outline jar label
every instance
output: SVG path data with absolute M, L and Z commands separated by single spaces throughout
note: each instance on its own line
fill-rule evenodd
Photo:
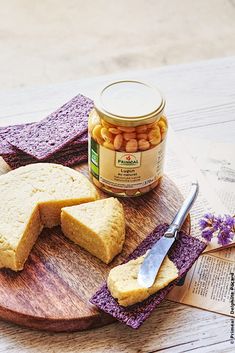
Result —
M 146 151 L 131 153 L 115 151 L 111 150 L 100 145 L 89 136 L 89 169 L 93 176 L 102 183 L 110 187 L 124 189 L 138 189 L 149 185 L 163 175 L 163 169 L 165 145 L 165 140 L 155 147 Z

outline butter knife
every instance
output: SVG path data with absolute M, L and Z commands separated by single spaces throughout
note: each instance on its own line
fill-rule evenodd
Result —
M 140 267 L 137 280 L 139 284 L 143 287 L 148 288 L 152 286 L 154 282 L 158 272 L 164 259 L 172 245 L 177 238 L 178 232 L 182 226 L 198 194 L 199 188 L 198 182 L 193 182 L 191 188 L 190 193 L 184 201 L 181 207 L 177 213 L 171 224 L 165 233 L 148 252 L 143 262 Z

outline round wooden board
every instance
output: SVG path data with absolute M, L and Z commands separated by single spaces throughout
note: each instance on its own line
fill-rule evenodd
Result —
M 99 311 L 89 303 L 89 299 L 105 280 L 110 269 L 123 261 L 150 232 L 160 223 L 170 223 L 182 202 L 182 196 L 173 182 L 167 177 L 163 177 L 159 186 L 153 191 L 141 197 L 120 199 L 125 209 L 126 221 L 126 239 L 122 253 L 109 265 L 103 263 L 64 237 L 59 227 L 51 229 L 45 229 L 39 237 L 32 251 L 23 271 L 16 273 L 10 270 L 0 270 L 0 318 L 31 328 L 58 332 L 67 331 L 77 331 L 105 325 L 114 321 L 111 317 Z M 184 230 L 190 233 L 190 222 L 189 216 L 184 225 Z M 76 169 L 86 174 L 88 167 L 84 165 Z M 104 193 L 100 197 L 108 197 Z

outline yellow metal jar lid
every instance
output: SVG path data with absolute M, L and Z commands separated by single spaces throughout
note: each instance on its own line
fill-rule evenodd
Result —
M 95 107 L 101 117 L 111 123 L 124 126 L 137 126 L 142 124 L 154 122 L 162 113 L 165 106 L 165 101 L 158 89 L 146 83 L 138 81 L 127 80 L 125 81 L 118 81 L 110 84 L 103 88 L 95 100 Z

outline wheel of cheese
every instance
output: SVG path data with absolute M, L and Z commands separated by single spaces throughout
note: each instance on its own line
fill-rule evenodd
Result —
M 89 182 L 87 178 L 80 173 L 72 169 L 57 164 L 45 163 L 38 163 L 25 166 L 9 172 L 7 174 L 0 176 L 0 268 L 6 267 L 16 271 L 23 269 L 24 264 L 27 259 L 31 249 L 35 242 L 43 227 L 52 227 L 60 224 L 60 215 L 62 207 L 70 206 L 92 201 L 99 198 L 98 194 L 94 186 Z

